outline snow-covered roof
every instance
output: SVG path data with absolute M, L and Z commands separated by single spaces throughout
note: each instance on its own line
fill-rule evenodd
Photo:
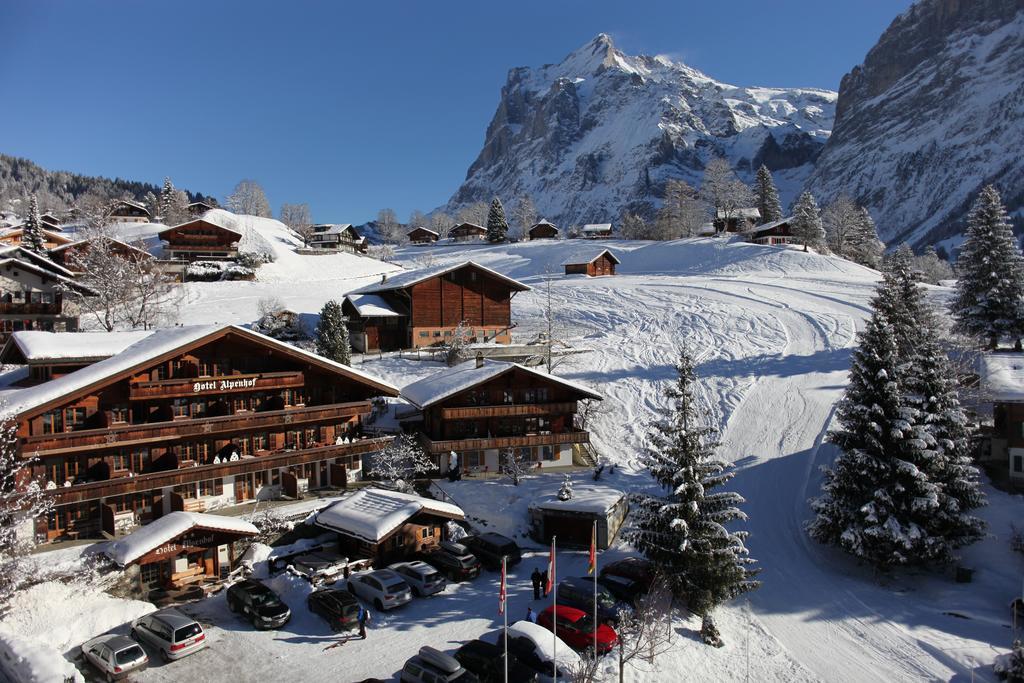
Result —
M 425 512 L 459 520 L 464 519 L 464 511 L 455 505 L 420 496 L 382 489 L 369 488 L 358 491 L 329 506 L 317 514 L 313 520 L 321 527 L 340 532 L 376 544 L 418 513 Z
M 581 229 L 582 233 L 587 233 L 610 232 L 612 229 L 612 223 L 603 223 L 601 224 L 586 224 Z
M 180 511 L 175 511 L 161 517 L 106 546 L 103 552 L 121 567 L 127 565 L 157 548 L 194 529 L 205 529 L 247 535 L 256 535 L 259 531 L 253 524 L 236 517 Z
M 410 230 L 409 230 L 407 234 L 411 234 L 411 233 L 419 231 L 423 231 L 434 235 L 439 236 L 438 232 L 428 228 L 422 226 L 418 226 Z
M 347 375 L 361 379 L 393 395 L 398 395 L 399 390 L 391 384 L 369 374 L 277 340 L 238 325 L 222 325 L 185 326 L 155 330 L 148 336 L 127 347 L 120 353 L 76 371 L 41 384 L 9 392 L 6 397 L 9 410 L 14 414 L 20 414 L 81 391 L 133 369 L 184 346 L 224 331 L 230 331 L 245 337 L 256 338 L 263 343 L 290 353 L 302 356 L 321 365 L 332 367 Z
M 448 265 L 444 265 L 410 271 L 401 272 L 395 275 L 390 275 L 383 281 L 357 289 L 352 293 L 357 294 L 373 293 L 403 289 L 436 277 L 467 267 L 474 267 L 487 273 L 505 282 L 518 291 L 527 291 L 531 289 L 529 286 L 470 260 L 459 263 Z
M 350 294 L 345 297 L 356 309 L 362 317 L 399 317 L 407 314 L 399 311 L 390 303 L 381 296 L 376 294 Z
M 761 231 L 770 230 L 778 227 L 782 225 L 790 223 L 793 221 L 793 216 L 788 216 L 775 221 L 760 225 L 755 227 L 755 231 Z
M 401 393 L 402 397 L 420 409 L 424 409 L 454 395 L 509 372 L 518 369 L 580 392 L 591 398 L 602 399 L 600 395 L 583 385 L 549 374 L 537 369 L 510 362 L 490 359 L 485 359 L 478 368 L 476 360 L 471 360 L 441 371 L 404 387 Z
M 576 485 L 573 489 L 572 498 L 564 501 L 557 498 L 557 494 L 553 493 L 539 499 L 530 504 L 531 508 L 589 513 L 603 515 L 616 505 L 626 495 L 621 491 L 609 488 L 590 485 Z
M 236 235 L 240 238 L 244 236 L 235 226 L 235 219 L 233 215 L 225 211 L 212 210 L 206 213 L 201 217 L 191 219 L 182 223 L 172 226 L 157 235 L 164 239 L 163 234 L 172 230 L 198 223 L 205 223 L 213 225 Z
M 325 235 L 340 235 L 352 228 L 352 224 L 317 224 L 311 227 L 316 231 L 314 236 Z M 317 228 L 326 228 L 322 230 L 317 230 Z
M 120 353 L 130 346 L 153 334 L 153 330 L 106 332 L 72 332 L 18 331 L 13 333 L 6 343 L 16 347 L 27 362 L 70 360 L 100 360 Z
M 121 240 L 108 237 L 109 242 L 122 247 L 139 253 L 148 257 L 152 255 L 148 251 L 139 248 Z M 92 240 L 89 238 L 69 242 L 54 247 L 50 249 L 50 253 L 59 252 L 75 246 L 87 244 Z
M 486 228 L 477 224 L 469 222 L 463 222 L 452 227 L 449 231 L 449 233 L 453 232 L 461 228 L 466 229 L 470 229 L 476 232 L 486 232 Z
M 579 666 L 581 660 L 580 655 L 574 651 L 563 641 L 546 628 L 536 623 L 522 619 L 509 626 L 509 634 L 525 636 L 533 643 L 539 657 L 546 662 L 556 661 L 559 667 L 567 672 Z M 557 637 L 557 646 L 555 642 Z
M 545 219 L 542 219 L 530 227 L 529 231 L 531 231 L 535 228 L 540 227 L 548 227 L 552 228 L 556 231 L 559 231 L 556 225 L 550 222 Z
M 580 265 L 592 263 L 606 253 L 615 264 L 620 264 L 621 262 L 609 249 L 597 249 L 595 250 L 589 250 L 578 254 L 562 262 L 561 266 L 572 265 Z
M 61 274 L 58 270 L 67 270 L 54 263 L 52 268 L 48 265 L 44 267 L 36 265 L 22 258 L 8 257 L 0 257 L 0 266 L 11 264 L 16 267 L 33 272 L 40 276 L 50 277 L 68 286 L 84 292 L 91 292 L 91 290 L 82 284 L 74 282 L 72 278 Z
M 144 211 L 148 216 L 150 213 L 146 205 L 138 201 L 127 199 L 122 199 L 118 200 L 115 200 L 114 205 L 125 205 L 133 207 Z M 116 210 L 111 212 L 114 213 Z
M 46 270 L 50 270 L 60 275 L 70 278 L 74 277 L 74 273 L 65 267 L 53 261 L 50 257 L 33 251 L 27 248 L 23 245 L 10 245 L 8 246 L 0 246 L 0 257 L 10 257 L 22 260 L 30 261 L 34 264 Z M 63 245 L 50 250 L 51 252 L 64 247 Z
M 738 208 L 727 211 L 719 208 L 716 212 L 716 217 L 719 219 L 725 219 L 727 214 L 732 218 L 744 218 L 754 220 L 760 219 L 761 216 L 760 211 L 757 207 L 745 207 L 741 208 Z
M 987 395 L 992 401 L 1001 402 L 1024 402 L 1024 353 L 990 353 L 982 357 L 982 381 Z

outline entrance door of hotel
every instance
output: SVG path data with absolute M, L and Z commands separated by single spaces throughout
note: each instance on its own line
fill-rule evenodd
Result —
M 236 502 L 240 502 L 248 500 L 252 498 L 254 494 L 252 478 L 251 475 L 240 475 L 235 477 L 235 498 Z

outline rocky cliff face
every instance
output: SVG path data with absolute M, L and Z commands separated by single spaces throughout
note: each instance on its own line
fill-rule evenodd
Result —
M 841 80 L 834 130 L 806 186 L 823 201 L 845 192 L 869 207 L 886 242 L 908 241 L 918 246 L 959 234 L 964 216 L 979 188 L 990 181 L 1000 187 L 1012 211 L 1024 208 L 1024 154 L 1020 153 L 1024 132 L 1024 0 L 921 0 L 893 22 L 861 64 Z
M 763 161 L 774 171 L 785 203 L 803 185 L 832 128 L 836 93 L 811 89 L 742 88 L 720 83 L 691 68 L 662 57 L 628 56 L 618 50 L 604 33 L 554 66 L 511 69 L 480 155 L 470 167 L 465 181 L 444 209 L 450 213 L 467 204 L 497 196 L 507 202 L 522 194 L 531 196 L 542 215 L 562 225 L 618 220 L 623 210 L 650 212 L 658 203 L 665 179 L 681 178 L 697 186 L 705 163 L 715 156 L 724 156 L 749 179 Z

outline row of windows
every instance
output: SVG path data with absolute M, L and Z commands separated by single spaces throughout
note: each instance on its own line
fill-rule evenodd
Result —
M 420 331 L 418 336 L 422 339 L 447 337 L 449 338 L 454 336 L 454 331 L 450 330 L 435 330 L 433 331 Z M 481 337 L 490 338 L 498 335 L 503 331 L 498 329 L 480 329 L 479 334 Z M 473 329 L 469 329 L 464 332 L 469 337 L 477 337 L 477 330 Z
M 62 332 L 67 331 L 67 324 L 66 320 L 54 320 L 50 319 L 30 320 L 15 320 L 5 319 L 0 321 L 0 332 L 7 334 L 18 331 L 29 330 L 37 330 L 57 332 Z
M 16 291 L 4 292 L 0 295 L 0 300 L 4 303 L 54 304 L 57 296 L 52 292 L 37 292 L 39 291 L 25 292 L 17 289 Z
M 533 462 L 550 461 L 555 459 L 555 452 L 553 446 L 541 446 L 537 447 L 522 447 L 513 450 L 519 454 L 524 462 Z M 464 451 L 459 455 L 461 462 L 460 467 L 472 469 L 477 468 L 482 468 L 487 466 L 486 457 L 486 452 L 482 450 L 477 450 L 473 451 Z M 506 457 L 502 451 L 501 458 Z
M 531 434 L 543 434 L 552 432 L 551 420 L 546 417 L 539 416 L 535 417 L 502 418 L 488 422 L 478 421 L 456 421 L 449 424 L 448 432 L 451 438 L 478 438 L 520 436 Z
M 537 387 L 517 391 L 510 388 L 496 391 L 484 389 L 476 389 L 465 393 L 464 400 L 466 405 L 490 405 L 499 404 L 510 405 L 518 403 L 525 404 L 547 403 L 550 399 L 550 392 L 548 387 Z

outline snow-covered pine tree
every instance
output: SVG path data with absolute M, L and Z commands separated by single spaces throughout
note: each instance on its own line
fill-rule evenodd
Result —
M 351 350 L 348 330 L 341 306 L 337 301 L 332 300 L 327 302 L 321 310 L 319 322 L 317 326 L 315 341 L 317 353 L 324 357 L 346 365 L 351 365 Z
M 767 224 L 783 218 L 781 205 L 778 193 L 771 174 L 766 165 L 762 164 L 757 170 L 755 184 L 756 205 L 761 214 L 760 224 Z
M 966 233 L 957 261 L 958 277 L 955 296 L 950 306 L 957 331 L 986 343 L 989 349 L 996 349 L 1001 339 L 1010 338 L 1019 342 L 1024 333 L 1024 260 L 1011 229 L 1008 216 L 998 191 L 990 184 L 984 188 L 970 211 Z
M 491 203 L 487 218 L 486 231 L 487 229 L 486 237 L 488 242 L 503 242 L 507 240 L 508 224 L 505 215 L 504 209 L 499 198 L 495 197 Z
M 573 495 L 573 489 L 572 482 L 569 475 L 565 473 L 563 481 L 557 494 L 557 499 L 561 501 L 567 501 L 572 499 Z
M 165 177 L 159 198 L 159 205 L 158 209 L 160 222 L 167 223 L 172 220 L 170 217 L 173 210 L 173 205 L 175 198 L 175 189 L 170 177 Z
M 36 194 L 30 196 L 28 213 L 22 227 L 23 231 L 22 236 L 22 246 L 29 250 L 43 255 L 47 254 L 38 204 Z
M 686 600 L 693 611 L 706 616 L 721 602 L 758 587 L 755 568 L 744 543 L 747 532 L 727 530 L 726 523 L 747 518 L 738 506 L 745 501 L 735 492 L 713 492 L 733 477 L 728 463 L 715 457 L 715 429 L 702 424 L 692 390 L 696 379 L 692 356 L 683 349 L 676 367 L 678 378 L 664 393 L 672 404 L 664 419 L 653 424 L 645 460 L 651 475 L 665 491 L 665 496 L 636 495 L 635 526 L 628 533 L 630 541 L 663 571 L 673 593 Z
M 885 249 L 885 246 L 878 237 L 876 226 L 867 209 L 863 207 L 858 207 L 857 218 L 845 238 L 843 256 L 848 259 L 874 269 L 879 269 Z
M 819 249 L 824 246 L 825 234 L 822 223 L 821 214 L 817 202 L 810 192 L 805 191 L 800 195 L 793 209 L 793 216 L 792 231 L 795 238 L 803 244 L 804 252 L 808 251 L 809 246 Z

